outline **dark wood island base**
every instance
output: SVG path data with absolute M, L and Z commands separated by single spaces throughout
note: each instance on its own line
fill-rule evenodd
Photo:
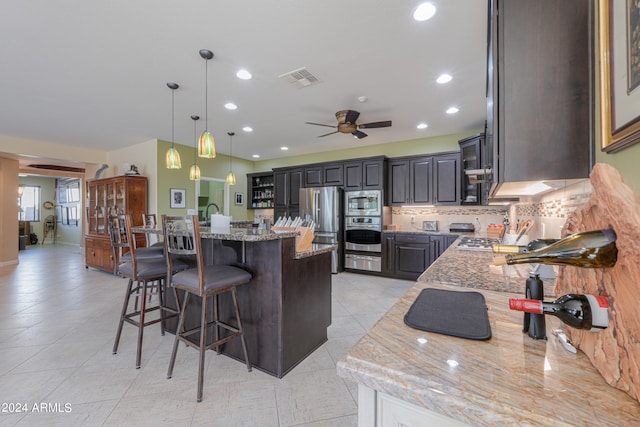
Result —
M 311 251 L 295 253 L 295 237 L 281 237 L 265 240 L 226 240 L 202 234 L 204 262 L 233 265 L 246 269 L 253 277 L 250 283 L 238 288 L 238 297 L 248 350 L 249 358 L 253 367 L 279 378 L 285 375 L 327 340 L 327 329 L 331 322 L 331 246 L 315 246 Z M 187 308 L 186 329 L 199 325 L 200 305 L 198 301 L 190 300 Z M 233 340 L 221 346 L 221 353 L 243 362 L 244 358 L 240 342 Z M 226 295 L 221 295 L 219 303 L 221 320 L 234 324 L 230 301 Z M 166 322 L 166 330 L 175 334 L 177 321 L 173 319 Z M 168 292 L 167 305 L 175 307 L 172 292 Z M 213 307 L 208 315 L 213 320 Z M 213 342 L 213 333 L 206 340 Z

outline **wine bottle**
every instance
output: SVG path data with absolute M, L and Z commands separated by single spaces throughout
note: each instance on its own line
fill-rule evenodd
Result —
M 558 239 L 544 238 L 532 240 L 525 246 L 511 245 L 497 244 L 492 247 L 494 253 L 529 253 L 535 250 L 541 249 L 549 245 L 558 241 Z
M 616 235 L 613 229 L 590 231 L 574 234 L 542 248 L 528 253 L 508 254 L 502 257 L 495 257 L 493 261 L 494 265 L 534 263 L 569 265 L 591 268 L 611 267 L 615 265 L 617 258 Z
M 600 296 L 576 294 L 568 294 L 563 296 L 552 302 L 544 302 L 539 300 L 527 299 L 519 299 L 513 298 L 509 300 L 510 309 L 520 311 L 538 314 L 548 314 L 556 316 L 566 324 L 577 329 L 585 329 L 595 332 L 607 328 L 609 323 L 608 305 L 608 299 L 604 296 Z

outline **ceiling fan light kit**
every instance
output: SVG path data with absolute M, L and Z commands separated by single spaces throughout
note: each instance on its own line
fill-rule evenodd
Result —
M 385 121 L 373 122 L 362 124 L 357 124 L 356 122 L 360 114 L 358 111 L 352 110 L 341 110 L 335 113 L 338 124 L 336 125 L 329 125 L 311 122 L 304 122 L 307 124 L 335 128 L 338 130 L 318 136 L 319 138 L 338 133 L 352 134 L 355 138 L 360 139 L 367 137 L 369 135 L 357 129 L 366 129 L 388 127 L 392 126 L 392 121 Z

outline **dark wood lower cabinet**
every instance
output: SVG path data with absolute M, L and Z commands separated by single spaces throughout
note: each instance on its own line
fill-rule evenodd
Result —
M 410 233 L 383 233 L 382 273 L 389 276 L 406 279 L 415 280 L 457 239 L 458 235 L 446 234 Z
M 284 239 L 256 242 L 245 242 L 244 251 L 245 262 L 241 263 L 243 251 L 242 242 L 230 242 L 211 239 L 203 239 L 205 258 L 210 263 L 234 264 L 249 271 L 253 276 L 251 282 L 238 288 L 238 297 L 250 361 L 255 368 L 277 377 L 282 377 L 327 340 L 327 329 L 331 322 L 331 253 L 324 253 L 295 260 L 295 238 Z M 240 340 L 232 340 L 222 346 L 222 353 L 239 360 L 244 360 Z M 199 325 L 200 303 L 194 298 L 188 305 L 187 328 Z M 235 324 L 229 296 L 220 296 L 220 312 L 222 320 Z M 171 319 L 166 326 L 168 331 L 174 333 L 178 322 Z M 168 300 L 173 300 L 172 293 L 168 292 Z M 208 342 L 213 342 L 213 336 L 209 335 Z M 190 351 L 182 347 L 180 351 Z

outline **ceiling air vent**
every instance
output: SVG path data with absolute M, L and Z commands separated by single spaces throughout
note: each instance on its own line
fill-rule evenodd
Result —
M 319 81 L 320 80 L 305 68 L 307 67 L 303 67 L 298 69 L 285 73 L 279 76 L 279 78 L 285 78 L 289 82 L 296 85 L 301 88 L 307 87 Z

